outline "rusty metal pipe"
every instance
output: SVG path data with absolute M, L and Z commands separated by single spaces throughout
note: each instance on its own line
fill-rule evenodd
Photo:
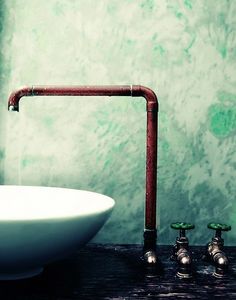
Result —
M 142 97 L 146 99 L 147 115 L 147 126 L 146 149 L 146 191 L 145 214 L 144 245 L 144 254 L 148 252 L 151 256 L 149 255 L 148 262 L 155 262 L 156 260 L 155 254 L 156 238 L 156 211 L 157 167 L 157 147 L 158 103 L 155 93 L 149 88 L 139 85 L 126 85 L 122 86 L 41 86 L 23 87 L 11 93 L 8 102 L 8 109 L 10 110 L 19 111 L 19 102 L 22 97 L 27 96 L 121 96 Z

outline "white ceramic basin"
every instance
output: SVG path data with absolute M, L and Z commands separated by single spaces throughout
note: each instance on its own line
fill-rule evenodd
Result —
M 98 232 L 110 215 L 114 206 L 114 200 L 109 197 L 93 192 L 63 188 L 18 186 L 0 186 L 0 280 L 17 279 L 29 277 L 39 274 L 43 270 L 43 266 L 48 263 L 61 258 L 73 252 L 86 243 Z

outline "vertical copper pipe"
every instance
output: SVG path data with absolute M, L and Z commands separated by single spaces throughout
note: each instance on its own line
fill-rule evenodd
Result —
M 156 263 L 157 261 L 156 250 L 156 240 L 157 236 L 156 223 L 156 204 L 157 182 L 157 150 L 158 116 L 158 103 L 157 98 L 155 94 L 151 89 L 141 86 L 134 86 L 132 96 L 142 96 L 146 99 L 147 105 L 147 123 L 146 146 L 146 193 L 145 216 L 144 243 L 144 256 L 145 260 L 149 263 Z
M 145 212 L 146 216 L 145 221 L 145 229 L 152 230 L 156 228 L 156 200 L 157 166 L 157 135 L 158 105 L 157 98 L 154 92 L 146 87 L 140 86 L 133 86 L 132 96 L 138 97 L 142 96 L 146 99 L 147 103 L 147 123 L 146 146 L 146 207 Z
M 157 185 L 156 187 L 157 179 L 157 140 L 158 110 L 158 102 L 155 93 L 150 89 L 146 87 L 138 85 L 129 86 L 128 84 L 123 86 L 41 86 L 23 87 L 10 94 L 8 105 L 9 110 L 14 110 L 19 111 L 19 102 L 22 96 L 122 96 L 143 97 L 146 99 L 147 115 L 147 127 L 146 150 L 146 191 L 145 214 L 144 248 L 154 250 L 156 242 L 156 193 Z

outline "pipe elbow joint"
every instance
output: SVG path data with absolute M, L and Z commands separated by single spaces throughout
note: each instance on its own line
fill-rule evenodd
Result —
M 228 268 L 229 264 L 229 260 L 228 259 L 224 252 L 220 251 L 221 252 L 217 252 L 214 256 L 213 259 L 215 263 L 216 267 L 217 268 L 224 269 L 224 270 Z
M 8 102 L 8 110 L 15 111 L 19 111 L 19 103 L 20 99 L 24 96 L 29 96 L 33 95 L 32 88 L 32 87 L 23 86 L 16 90 L 11 93 Z
M 207 253 L 206 258 L 214 265 L 215 269 L 214 273 L 213 271 L 213 276 L 217 277 L 219 278 L 224 276 L 227 272 L 229 265 L 229 261 L 226 255 L 223 251 L 223 243 L 222 239 L 218 239 L 214 238 L 212 242 L 210 242 L 207 246 Z
M 153 265 L 157 264 L 158 261 L 156 252 L 154 250 L 150 250 L 146 252 L 143 257 L 145 262 L 149 265 Z
M 179 264 L 183 267 L 187 268 L 191 266 L 192 262 L 192 260 L 189 254 L 187 253 L 185 254 L 183 254 L 179 259 Z
M 192 261 L 191 256 L 188 250 L 184 249 L 181 249 L 177 255 L 177 259 L 178 263 L 180 266 L 181 267 L 186 268 L 190 268 L 192 264 Z
M 191 278 L 192 276 L 192 259 L 190 254 L 189 251 L 185 250 L 181 250 L 177 256 L 178 268 L 177 276 L 181 278 Z
M 158 112 L 158 110 L 159 106 L 157 97 L 153 90 L 147 87 L 139 85 L 134 85 L 136 86 L 132 86 L 132 96 L 135 97 L 143 97 L 146 99 L 147 103 L 147 111 L 149 111 L 154 112 L 152 111 Z
M 220 251 L 221 252 L 217 252 L 214 256 L 213 259 L 216 269 L 215 273 L 214 274 L 215 276 L 220 277 L 224 275 L 227 270 L 229 265 L 229 261 L 227 257 L 224 252 Z

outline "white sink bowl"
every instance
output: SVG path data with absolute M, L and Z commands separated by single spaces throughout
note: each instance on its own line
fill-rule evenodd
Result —
M 18 186 L 0 186 L 0 280 L 11 280 L 25 278 L 34 276 L 42 272 L 44 265 L 61 258 L 75 251 L 82 245 L 86 243 L 98 232 L 110 215 L 115 203 L 112 198 L 93 192 L 63 188 Z

